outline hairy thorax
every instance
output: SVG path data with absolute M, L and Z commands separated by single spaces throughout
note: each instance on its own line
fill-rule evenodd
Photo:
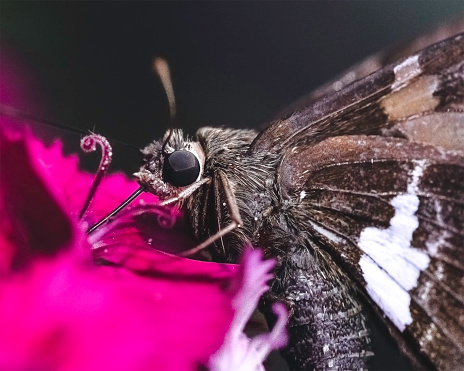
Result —
M 212 253 L 215 258 L 232 262 L 236 262 L 243 248 L 248 245 L 259 247 L 260 233 L 266 217 L 278 202 L 278 192 L 275 188 L 275 170 L 280 156 L 268 153 L 258 153 L 250 154 L 249 149 L 252 140 L 256 137 L 257 133 L 251 130 L 239 130 L 207 127 L 199 130 L 195 138 L 204 150 L 205 158 L 204 177 L 211 177 L 211 182 L 204 185 L 191 195 L 185 204 L 187 217 L 191 219 L 196 237 L 201 241 L 213 235 L 230 222 L 230 216 L 223 187 L 218 176 L 219 171 L 223 173 L 227 178 L 237 204 L 243 224 L 239 227 L 216 242 L 212 249 Z

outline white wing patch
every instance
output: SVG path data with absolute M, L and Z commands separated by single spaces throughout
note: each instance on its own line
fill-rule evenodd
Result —
M 395 81 L 392 86 L 392 90 L 394 91 L 401 87 L 407 81 L 419 75 L 422 71 L 418 59 L 419 55 L 415 55 L 408 58 L 398 65 L 393 69 L 395 76 Z
M 421 161 L 415 161 L 416 166 L 410 174 L 410 181 L 407 188 L 407 192 L 393 198 L 390 203 L 395 209 L 395 214 L 391 220 L 389 228 L 383 229 L 368 227 L 361 232 L 358 245 L 365 254 L 360 260 L 360 264 L 366 284 L 366 288 L 371 297 L 383 310 L 401 332 L 413 320 L 409 309 L 410 301 L 409 291 L 417 285 L 417 281 L 421 272 L 428 267 L 430 259 L 427 254 L 418 249 L 411 247 L 413 234 L 419 224 L 418 218 L 415 214 L 419 208 L 418 184 L 425 168 L 425 160 Z
M 314 229 L 316 231 L 330 240 L 337 243 L 343 243 L 344 241 L 343 239 L 338 236 L 334 233 L 327 229 L 311 221 L 309 221 L 309 222 Z

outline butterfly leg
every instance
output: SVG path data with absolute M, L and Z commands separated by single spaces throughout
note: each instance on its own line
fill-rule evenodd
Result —
M 204 178 L 194 183 L 182 191 L 175 197 L 170 198 L 163 201 L 158 204 L 161 206 L 165 206 L 170 204 L 177 203 L 181 201 L 189 196 L 201 186 L 204 184 L 208 183 L 212 180 L 209 178 Z
M 230 216 L 231 221 L 228 225 L 221 229 L 213 235 L 200 244 L 195 247 L 180 254 L 182 256 L 189 256 L 207 247 L 215 242 L 236 228 L 240 227 L 243 223 L 240 214 L 238 206 L 232 189 L 226 175 L 219 171 L 218 173 L 220 182 L 222 183 L 222 188 L 225 194 L 225 202 L 227 206 Z

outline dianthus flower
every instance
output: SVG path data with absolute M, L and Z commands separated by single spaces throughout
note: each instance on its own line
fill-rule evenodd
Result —
M 64 156 L 61 142 L 57 141 L 47 147 L 29 132 L 4 129 L 0 126 L 0 251 L 0 370 L 7 370 L 185 370 L 197 370 L 202 367 L 214 370 L 260 370 L 262 361 L 270 350 L 285 345 L 286 337 L 284 328 L 286 312 L 282 305 L 275 308 L 279 319 L 272 333 L 250 340 L 241 332 L 272 276 L 273 260 L 263 260 L 260 250 L 247 250 L 239 266 L 191 260 L 173 255 L 180 245 L 189 243 L 185 236 L 160 227 L 174 224 L 180 216 L 177 210 L 157 207 L 157 198 L 150 194 L 143 194 L 111 221 L 89 236 L 86 232 L 89 226 L 101 219 L 138 186 L 121 173 L 103 177 L 90 201 L 86 201 L 95 176 L 79 170 L 77 155 Z

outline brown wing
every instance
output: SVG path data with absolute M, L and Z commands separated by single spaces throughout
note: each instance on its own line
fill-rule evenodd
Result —
M 269 126 L 252 144 L 252 151 L 282 152 L 283 158 L 277 174 L 283 201 L 293 206 L 293 214 L 315 241 L 314 245 L 321 245 L 344 270 L 350 274 L 374 306 L 389 319 L 391 328 L 397 339 L 407 339 L 401 345 L 407 354 L 417 359 L 424 357 L 439 368 L 458 368 L 464 361 L 464 200 L 464 34 L 438 43 L 347 86 L 334 94 L 325 96 L 314 103 Z
M 309 106 L 317 100 L 325 96 L 336 93 L 355 81 L 362 79 L 386 66 L 399 60 L 407 57 L 433 44 L 464 32 L 464 18 L 459 18 L 454 21 L 441 25 L 429 33 L 422 35 L 418 38 L 399 46 L 385 50 L 369 57 L 357 64 L 352 66 L 334 78 L 286 108 L 279 113 L 275 118 L 285 117 L 289 114 L 302 108 Z
M 346 87 L 335 94 L 326 96 L 311 105 L 293 113 L 284 119 L 274 122 L 255 139 L 251 147 L 251 152 L 264 151 L 281 151 L 286 148 L 290 148 L 303 140 L 308 144 L 320 142 L 326 138 L 341 135 L 356 135 L 360 134 L 405 137 L 413 140 L 436 144 L 447 143 L 453 148 L 463 142 L 464 135 L 461 123 L 462 119 L 464 91 L 464 36 L 462 34 L 433 45 L 410 57 L 388 66 Z M 442 112 L 439 119 L 431 113 Z M 440 138 L 435 134 L 440 132 Z
M 464 246 L 464 152 L 449 151 L 397 138 L 385 138 L 378 136 L 341 136 L 327 139 L 315 145 L 299 144 L 285 153 L 278 174 L 283 196 L 294 208 L 294 215 L 314 239 L 318 241 L 340 266 L 344 268 L 405 338 L 409 339 L 409 346 L 426 357 L 439 368 L 456 369 L 464 364 Z

